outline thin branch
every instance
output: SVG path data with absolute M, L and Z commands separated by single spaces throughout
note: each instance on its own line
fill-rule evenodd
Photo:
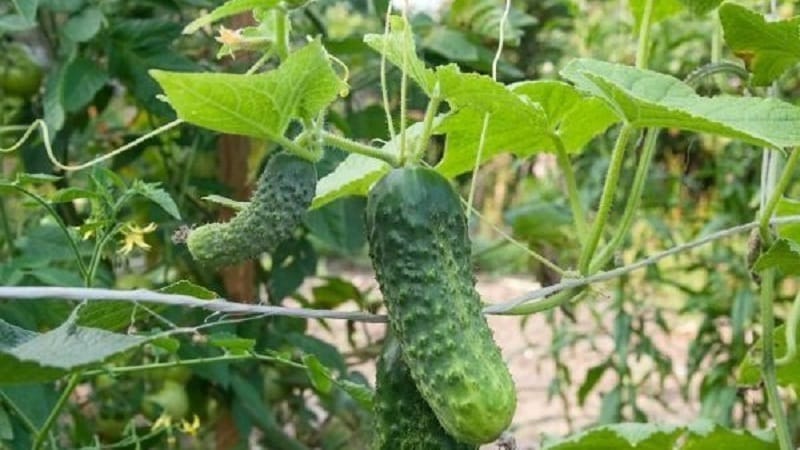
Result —
M 95 288 L 52 287 L 36 286 L 16 286 L 12 287 L 0 287 L 0 299 L 19 300 L 51 299 L 55 298 L 80 301 L 118 301 L 139 302 L 198 308 L 221 313 L 248 314 L 262 314 L 266 316 L 282 316 L 315 319 L 337 319 L 378 323 L 387 323 L 387 316 L 360 312 L 353 312 L 317 309 L 310 309 L 230 302 L 223 299 L 201 300 L 187 295 L 167 294 L 146 290 L 119 290 Z M 629 265 L 584 278 L 567 279 L 560 283 L 535 290 L 516 298 L 484 308 L 484 314 L 502 315 L 507 313 L 517 306 L 569 289 L 577 288 L 612 279 L 654 264 L 667 257 L 731 236 L 748 232 L 759 226 L 759 222 L 751 222 L 717 232 L 661 252 Z M 800 215 L 775 218 L 769 222 L 774 225 L 800 223 Z
M 139 302 L 196 308 L 223 313 L 233 313 L 262 314 L 268 316 L 282 316 L 315 319 L 339 319 L 380 323 L 386 321 L 385 316 L 377 315 L 368 313 L 309 309 L 231 302 L 224 299 L 202 300 L 187 295 L 167 294 L 142 289 L 130 290 L 119 290 L 99 288 L 81 288 L 30 286 L 21 287 L 0 287 L 0 298 L 15 300 L 30 300 L 48 298 L 56 298 L 69 300 L 106 301 L 118 301 Z
M 759 226 L 759 222 L 751 222 L 714 233 L 687 243 L 679 245 L 629 265 L 617 268 L 606 272 L 602 272 L 592 276 L 567 280 L 557 284 L 538 289 L 511 300 L 484 308 L 484 313 L 491 314 L 503 314 L 522 304 L 551 295 L 566 289 L 571 289 L 585 286 L 595 283 L 609 280 L 656 263 L 665 258 L 709 243 L 720 239 L 747 232 Z M 800 216 L 786 216 L 771 220 L 770 224 L 784 224 L 800 222 Z

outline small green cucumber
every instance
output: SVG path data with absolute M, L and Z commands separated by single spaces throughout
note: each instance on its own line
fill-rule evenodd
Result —
M 407 366 L 403 360 L 399 344 L 389 332 L 377 364 L 376 389 L 374 401 L 375 425 L 375 440 L 372 450 L 477 450 L 477 446 L 458 442 L 444 430 L 428 404 L 421 396 L 414 383 Z
M 313 163 L 290 153 L 282 152 L 275 155 L 270 159 L 258 180 L 256 189 L 251 198 L 250 204 L 229 221 L 225 223 L 210 223 L 192 229 L 186 239 L 188 249 L 194 259 L 203 264 L 210 266 L 226 266 L 254 258 L 263 253 L 272 253 L 280 243 L 290 238 L 301 222 L 314 197 L 317 180 L 317 174 Z
M 366 215 L 370 255 L 387 308 L 390 322 L 416 385 L 446 431 L 460 441 L 472 444 L 492 442 L 510 425 L 516 408 L 515 386 L 482 312 L 482 307 L 471 266 L 471 249 L 466 220 L 458 195 L 447 180 L 436 172 L 427 168 L 413 167 L 392 170 L 372 188 L 368 196 Z

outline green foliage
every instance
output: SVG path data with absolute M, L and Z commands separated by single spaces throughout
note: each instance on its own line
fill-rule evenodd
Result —
M 592 60 L 575 60 L 562 70 L 562 75 L 574 83 L 580 89 L 604 99 L 620 118 L 635 126 L 646 127 L 671 127 L 715 134 L 737 139 L 757 145 L 776 147 L 790 147 L 800 142 L 800 136 L 793 127 L 787 125 L 800 119 L 800 109 L 788 103 L 771 98 L 763 98 L 720 96 L 708 98 L 698 95 L 691 87 L 672 77 L 651 71 L 640 70 L 627 66 Z M 754 120 L 759 117 L 773 117 L 768 121 Z
M 380 312 L 381 302 L 338 273 L 337 257 L 363 263 L 365 236 L 369 232 L 391 320 L 409 362 L 392 353 L 398 370 L 378 371 L 377 410 L 398 440 L 423 445 L 424 427 L 443 440 L 432 448 L 455 445 L 440 425 L 473 442 L 491 440 L 513 420 L 513 386 L 479 311 L 471 264 L 520 267 L 545 285 L 571 279 L 579 261 L 592 261 L 584 276 L 636 262 L 661 249 L 752 220 L 770 199 L 780 217 L 800 213 L 790 165 L 778 186 L 779 164 L 764 165 L 757 147 L 796 147 L 800 114 L 795 106 L 798 20 L 790 3 L 771 14 L 718 0 L 594 2 L 560 0 L 512 1 L 506 18 L 503 1 L 456 0 L 433 16 L 392 17 L 384 34 L 387 1 L 318 2 L 260 0 L 140 2 L 16 0 L 0 5 L 0 194 L 0 285 L 145 289 L 201 300 L 227 298 L 287 306 Z M 164 305 L 95 299 L 80 305 L 49 299 L 0 301 L 0 367 L 0 425 L 0 445 L 11 448 L 82 447 L 214 447 L 214 435 L 263 436 L 256 445 L 293 450 L 367 448 L 372 437 L 373 389 L 352 364 L 373 361 L 379 351 L 365 327 L 256 315 L 226 315 Z M 779 225 L 765 243 L 733 236 L 618 278 L 612 283 L 545 298 L 548 334 L 523 321 L 519 332 L 543 353 L 539 365 L 553 370 L 547 394 L 570 426 L 572 404 L 589 405 L 603 392 L 593 427 L 544 444 L 548 449 L 791 449 L 789 431 L 797 427 L 798 407 L 774 396 L 776 384 L 796 388 L 796 358 L 779 359 L 775 381 L 764 365 L 761 340 L 751 345 L 754 330 L 774 339 L 778 358 L 796 335 L 795 311 L 782 315 L 800 259 L 798 224 Z M 297 214 L 260 264 L 209 272 L 169 237 L 189 224 L 219 220 L 206 198 L 241 212 L 232 223 L 247 222 L 233 243 L 218 223 L 201 227 L 216 256 L 247 247 L 247 257 L 262 253 L 257 233 L 273 233 L 287 222 L 263 220 L 266 214 Z M 306 157 L 305 167 L 321 175 L 315 190 L 280 205 L 261 205 L 262 181 L 251 203 L 234 200 L 275 147 Z M 691 401 L 706 421 L 670 426 L 642 423 Z M 416 171 L 434 180 L 396 189 L 399 199 L 386 197 L 392 175 Z M 685 365 L 658 336 L 691 334 Z M 90 170 L 54 169 L 108 154 Z M 750 81 L 723 59 L 737 55 L 753 75 Z M 594 225 L 601 251 L 586 247 L 583 230 Z M 568 356 L 578 349 L 589 369 L 577 372 Z M 176 116 L 194 127 L 168 123 L 156 138 L 146 134 Z M 80 405 L 70 399 L 77 384 L 91 387 Z M 324 332 L 346 333 L 347 344 L 332 345 Z M 478 214 L 466 222 L 459 190 Z M 385 398 L 386 379 L 398 383 L 394 401 Z M 773 423 L 776 430 L 749 432 L 742 427 Z M 233 150 L 225 132 L 245 136 Z M 783 327 L 772 329 L 772 302 Z M 147 137 L 133 151 L 114 150 Z M 47 130 L 26 126 L 42 116 Z M 768 390 L 743 394 L 738 384 Z M 278 178 L 302 181 L 287 169 Z M 720 28 L 708 14 L 719 8 Z M 481 250 L 472 259 L 470 236 Z M 608 132 L 620 121 L 624 133 Z
M 0 378 L 0 384 L 39 382 L 55 380 L 70 372 L 92 365 L 96 365 L 115 355 L 140 346 L 146 339 L 142 337 L 113 333 L 99 329 L 77 326 L 74 322 L 69 321 L 46 333 L 37 333 L 17 327 L 0 319 L 0 336 L 2 340 L 0 350 L 0 362 L 5 367 L 14 367 L 14 370 L 4 371 Z
M 216 131 L 272 139 L 283 136 L 292 119 L 312 119 L 345 90 L 345 86 L 333 70 L 327 54 L 319 42 L 313 42 L 294 53 L 275 70 L 262 74 L 250 75 L 185 73 L 172 73 L 152 70 L 151 74 L 166 92 L 170 104 L 176 111 L 181 119 Z
M 725 32 L 725 39 L 735 55 L 742 59 L 753 74 L 752 84 L 763 86 L 768 85 L 777 79 L 799 62 L 800 38 L 797 31 L 800 24 L 800 17 L 776 22 L 767 20 L 763 15 L 739 5 L 732 3 L 726 3 L 720 9 L 719 13 L 721 23 Z
M 543 449 L 548 450 L 618 449 L 657 450 L 666 449 L 695 450 L 707 450 L 723 448 L 730 449 L 754 449 L 765 450 L 778 448 L 774 441 L 774 437 L 763 433 L 737 432 L 701 420 L 686 427 L 637 423 L 623 423 L 593 428 L 577 434 L 566 439 L 548 443 Z

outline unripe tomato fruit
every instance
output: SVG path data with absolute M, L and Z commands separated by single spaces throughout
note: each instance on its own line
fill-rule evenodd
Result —
M 27 51 L 21 45 L 11 44 L 5 48 L 5 54 L 0 60 L 0 91 L 7 95 L 22 97 L 28 97 L 33 95 L 38 92 L 42 81 L 43 75 L 42 69 L 33 61 Z

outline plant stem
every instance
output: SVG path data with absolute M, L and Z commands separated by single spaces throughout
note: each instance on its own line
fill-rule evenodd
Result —
M 68 228 L 51 204 L 37 194 L 33 193 L 18 185 L 4 185 L 14 189 L 29 197 L 42 206 L 53 218 L 65 236 L 74 254 L 79 270 L 84 278 L 87 276 L 88 272 L 86 265 L 81 256 L 80 249 L 70 233 Z
M 391 13 L 392 9 L 391 6 L 387 6 L 383 39 L 380 64 L 380 80 L 382 100 L 385 116 L 386 116 L 387 124 L 390 140 L 394 139 L 396 135 L 393 118 L 391 112 L 391 105 L 389 99 L 387 77 L 387 55 L 388 39 L 390 32 Z
M 408 79 L 407 68 L 408 62 L 407 51 L 403 51 L 402 55 L 400 95 L 400 149 L 399 160 L 401 165 L 406 165 L 408 156 L 407 141 L 407 115 Z M 402 8 L 402 13 L 404 24 L 404 38 L 403 43 L 407 42 L 407 39 L 410 25 L 407 18 L 406 8 Z
M 441 104 L 441 99 L 438 95 L 434 95 L 430 100 L 427 106 L 423 124 L 423 129 L 422 134 L 419 139 L 419 143 L 411 162 L 416 162 L 423 157 L 433 130 L 434 120 Z M 434 92 L 438 92 L 439 88 L 438 85 L 434 88 Z
M 546 298 L 540 301 L 521 304 L 510 309 L 496 313 L 499 315 L 529 315 L 545 311 L 560 306 L 585 293 L 584 288 L 579 288 L 561 291 Z
M 579 262 L 579 269 L 582 274 L 587 275 L 589 270 L 589 265 L 604 229 L 615 195 L 627 146 L 634 129 L 631 125 L 625 124 L 621 129 L 614 148 L 612 152 L 611 160 L 602 193 L 596 217 L 592 225 L 589 238 L 583 247 Z
M 89 377 L 104 374 L 120 374 L 160 369 L 164 368 L 177 367 L 193 366 L 219 362 L 225 362 L 255 359 L 267 361 L 286 363 L 288 360 L 267 355 L 262 355 L 250 353 L 242 354 L 228 354 L 220 356 L 158 363 L 154 363 L 130 366 L 112 367 L 83 372 L 82 377 Z
M 643 13 L 641 20 L 638 41 L 636 59 L 636 68 L 642 69 L 646 69 L 649 54 L 651 23 L 651 18 L 653 10 L 654 0 L 646 0 Z
M 314 162 L 318 161 L 321 157 L 321 156 L 309 150 L 287 138 L 284 136 L 275 136 L 271 138 L 274 142 L 292 153 L 309 161 Z
M 322 132 L 322 139 L 324 143 L 341 149 L 351 153 L 354 153 L 381 160 L 389 164 L 393 167 L 399 167 L 400 163 L 395 156 L 379 149 L 339 136 L 329 132 Z
M 31 434 L 35 434 L 37 431 L 36 427 L 23 411 L 21 411 L 7 395 L 0 389 L 0 404 L 4 404 L 8 406 L 12 413 L 17 416 L 27 430 L 31 432 Z
M 773 308 L 775 281 L 775 269 L 768 269 L 761 272 L 761 285 L 760 306 L 762 330 L 762 377 L 767 395 L 769 409 L 775 422 L 777 439 L 781 450 L 793 450 L 787 422 L 778 390 L 774 354 L 774 321 Z
M 56 403 L 50 412 L 45 422 L 36 434 L 32 448 L 33 450 L 37 450 L 41 449 L 44 442 L 48 435 L 50 430 L 54 424 L 73 391 L 77 385 L 81 377 L 81 370 L 70 375 L 67 384 L 58 399 Z
M 4 199 L 0 198 L 0 224 L 2 224 L 2 229 L 4 237 L 2 241 L 0 241 L 0 249 L 1 251 L 7 244 L 9 248 L 13 253 L 12 243 L 13 239 L 11 227 L 8 219 L 8 215 L 6 209 L 6 205 Z
M 288 19 L 288 13 L 284 8 L 280 7 L 274 10 L 275 18 L 275 30 L 276 40 L 275 45 L 276 51 L 281 61 L 284 61 L 288 56 L 290 52 L 289 45 L 288 30 L 289 26 Z
M 527 245 L 519 241 L 505 231 L 501 227 L 486 219 L 479 211 L 474 208 L 470 208 L 466 200 L 462 199 L 462 203 L 468 211 L 476 216 L 491 228 L 503 238 L 504 242 L 507 242 L 519 248 L 524 251 L 530 256 L 542 264 L 563 277 L 568 273 L 566 271 L 547 259 L 547 258 L 533 250 Z
M 794 299 L 789 316 L 786 320 L 785 325 L 785 333 L 786 353 L 780 358 L 776 360 L 776 365 L 780 366 L 790 363 L 796 357 L 797 351 L 797 326 L 800 319 L 800 292 L 799 290 Z
M 800 152 L 795 147 L 791 152 L 783 170 L 768 199 L 761 212 L 760 223 L 760 231 L 763 242 L 768 246 L 771 241 L 771 237 L 769 231 L 769 222 L 772 217 L 779 202 L 791 181 L 800 156 Z M 771 160 L 776 159 L 777 155 L 773 154 Z
M 658 135 L 660 130 L 656 128 L 651 128 L 646 131 L 646 136 L 639 162 L 634 176 L 634 180 L 627 201 L 620 224 L 615 234 L 611 240 L 591 262 L 589 272 L 593 273 L 599 270 L 609 261 L 613 258 L 614 254 L 621 244 L 627 235 L 633 223 L 634 216 L 639 206 L 655 150 Z
M 557 162 L 561 171 L 564 176 L 571 209 L 579 241 L 581 246 L 585 246 L 587 237 L 589 232 L 588 225 L 581 202 L 573 167 L 562 140 L 559 135 L 552 133 L 550 137 L 556 148 L 557 152 Z
M 270 59 L 274 53 L 274 49 L 270 48 L 255 62 L 253 64 L 245 73 L 245 75 L 252 75 Z
M 476 185 L 477 175 L 479 170 L 486 141 L 486 137 L 490 120 L 490 113 L 485 113 L 480 136 L 471 178 L 470 187 L 467 202 L 467 211 L 474 210 L 474 197 L 476 189 Z

